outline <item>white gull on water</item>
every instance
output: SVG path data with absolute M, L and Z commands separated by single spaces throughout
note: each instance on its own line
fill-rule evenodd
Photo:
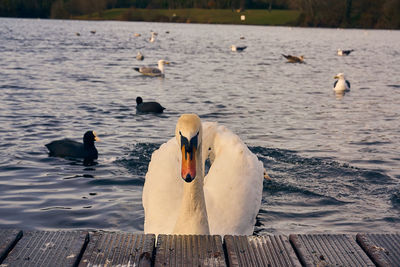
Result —
M 153 43 L 154 41 L 155 43 L 155 36 L 158 34 L 155 32 L 151 32 L 151 36 L 149 40 L 149 42 Z
M 169 64 L 169 62 L 164 60 L 159 60 L 158 63 L 158 68 L 154 67 L 144 67 L 134 68 L 134 69 L 142 74 L 147 76 L 160 77 L 164 77 L 164 66 L 165 64 Z
M 340 56 L 346 56 L 350 54 L 350 53 L 354 51 L 353 49 L 349 50 L 346 50 L 338 49 L 337 54 Z
M 339 73 L 333 78 L 335 79 L 339 79 L 334 82 L 334 86 L 333 90 L 336 91 L 349 91 L 350 89 L 350 82 L 347 80 L 345 78 L 343 73 Z
M 143 60 L 144 59 L 144 55 L 139 51 L 136 56 L 136 59 L 139 60 Z
M 231 50 L 234 52 L 240 52 L 244 51 L 247 47 L 248 46 L 241 46 L 231 45 Z

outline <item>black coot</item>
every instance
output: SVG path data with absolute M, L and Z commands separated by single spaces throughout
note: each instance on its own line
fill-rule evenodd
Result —
M 145 113 L 163 113 L 163 110 L 166 109 L 159 104 L 160 103 L 154 102 L 143 102 L 143 100 L 141 97 L 137 97 L 136 100 L 137 105 L 136 107 L 137 111 Z
M 45 145 L 49 151 L 49 156 L 63 157 L 78 158 L 83 158 L 85 163 L 89 163 L 98 158 L 98 152 L 93 142 L 100 140 L 99 139 L 94 131 L 87 131 L 83 137 L 83 144 L 69 139 L 65 139 L 53 141 Z

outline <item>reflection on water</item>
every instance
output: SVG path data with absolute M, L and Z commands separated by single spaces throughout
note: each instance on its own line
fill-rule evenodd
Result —
M 263 162 L 272 180 L 264 182 L 263 203 L 258 218 L 257 233 L 323 232 L 393 231 L 399 228 L 399 133 L 398 125 L 400 96 L 398 52 L 400 48 L 400 33 L 396 31 L 372 31 L 219 25 L 43 20 L 0 19 L 0 88 L 1 92 L 0 113 L 0 226 L 28 229 L 100 229 L 139 232 L 143 230 L 143 211 L 141 203 L 141 191 L 152 152 L 173 136 L 176 122 L 181 113 L 195 112 L 205 121 L 217 121 L 231 129 L 245 141 Z M 65 137 L 74 138 L 89 129 L 95 130 L 103 141 L 96 144 L 99 153 L 98 165 L 84 167 L 83 162 L 48 156 L 44 143 Z M 155 66 L 160 58 L 172 62 L 165 71 L 165 78 L 143 77 L 133 69 L 142 66 Z M 136 113 L 136 96 L 160 103 L 167 108 L 162 115 Z M 332 76 L 342 72 L 351 79 L 352 92 L 338 95 L 332 92 Z M 287 64 L 281 53 L 306 56 L 307 64 Z M 354 49 L 350 56 L 336 56 L 339 47 Z M 240 53 L 232 52 L 230 46 L 239 43 L 248 47 Z M 151 30 L 159 33 L 152 44 L 148 40 Z M 143 61 L 135 60 L 138 50 L 146 56 Z
M 341 100 L 344 96 L 346 93 L 346 91 L 334 91 L 334 93 L 336 97 L 336 99 Z

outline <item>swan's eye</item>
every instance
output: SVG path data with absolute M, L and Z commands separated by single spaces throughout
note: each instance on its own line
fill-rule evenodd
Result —
M 193 147 L 197 149 L 198 143 L 198 138 L 199 132 L 193 137 L 192 138 L 190 142 L 190 149 L 191 151 Z
M 182 135 L 181 136 L 181 148 L 184 147 L 185 147 L 186 151 L 189 147 L 189 142 L 187 138 Z

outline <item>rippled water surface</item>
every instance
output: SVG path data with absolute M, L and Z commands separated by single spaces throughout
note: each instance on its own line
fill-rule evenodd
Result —
M 144 216 L 141 201 L 141 194 L 148 163 L 152 152 L 174 135 L 175 122 L 181 113 L 196 112 L 203 120 L 216 121 L 225 125 L 241 137 L 264 164 L 273 181 L 264 182 L 263 200 L 256 228 L 257 233 L 301 233 L 320 232 L 394 231 L 400 228 L 400 124 L 400 31 L 353 30 L 152 23 L 0 19 L 0 227 L 30 229 L 98 229 L 142 232 Z M 44 144 L 65 137 L 81 141 L 84 131 L 94 129 L 103 141 L 96 144 L 100 154 L 97 166 L 83 166 L 82 162 L 49 157 Z M 155 65 L 159 59 L 170 60 L 164 79 L 143 77 L 132 68 L 145 65 Z M 168 109 L 161 116 L 136 114 L 136 96 L 142 96 L 145 101 L 156 100 Z M 343 71 L 352 84 L 351 91 L 342 97 L 332 92 L 333 76 Z M 304 55 L 306 64 L 287 64 L 281 53 Z M 335 54 L 338 48 L 355 50 L 349 57 L 340 57 Z M 230 52 L 230 44 L 249 46 L 243 53 Z M 156 43 L 148 42 L 151 30 L 158 32 Z M 146 56 L 143 62 L 136 61 L 135 56 L 139 49 Z M 133 33 L 141 33 L 142 37 L 135 37 Z

